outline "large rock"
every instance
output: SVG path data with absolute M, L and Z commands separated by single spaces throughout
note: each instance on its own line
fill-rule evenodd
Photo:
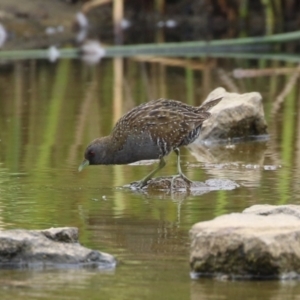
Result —
M 8 266 L 13 267 L 45 267 L 49 266 L 54 267 L 68 267 L 72 266 L 81 267 L 114 268 L 116 264 L 114 257 L 109 254 L 98 251 L 85 248 L 78 243 L 78 228 L 53 228 L 45 230 L 8 230 L 0 231 L 0 268 L 4 268 Z
M 224 97 L 217 105 L 210 109 L 211 117 L 204 121 L 200 134 L 197 140 L 203 141 L 204 140 L 217 140 L 221 139 L 226 140 L 236 138 L 244 138 L 252 136 L 264 135 L 267 134 L 267 127 L 262 102 L 262 97 L 259 92 L 254 92 L 242 94 L 232 93 L 227 92 L 224 88 L 219 87 L 209 94 L 203 104 L 203 105 L 212 100 L 220 97 Z
M 253 208 L 251 214 L 251 208 L 242 213 L 234 213 L 218 217 L 210 221 L 202 222 L 195 224 L 190 231 L 191 241 L 191 247 L 190 262 L 193 276 L 225 276 L 231 278 L 288 278 L 300 275 L 300 249 L 299 245 L 300 237 L 300 228 L 299 207 L 268 207 Z

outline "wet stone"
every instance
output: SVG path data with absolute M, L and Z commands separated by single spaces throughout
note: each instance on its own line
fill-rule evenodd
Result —
M 203 103 L 202 105 L 204 105 L 210 101 L 219 97 L 223 97 L 221 102 L 220 102 L 209 110 L 211 117 L 204 121 L 201 130 L 200 134 L 196 140 L 201 143 L 202 141 L 210 142 L 222 140 L 243 139 L 247 139 L 251 137 L 266 135 L 268 134 L 267 128 L 267 124 L 265 119 L 262 98 L 261 94 L 257 92 L 245 93 L 244 94 L 232 93 L 227 92 L 224 88 L 220 87 L 211 92 Z
M 72 227 L 66 227 L 62 228 L 50 228 L 45 230 L 41 230 L 41 233 L 45 235 L 48 239 L 59 242 L 72 243 L 78 243 L 78 228 Z
M 299 247 L 300 233 L 300 217 L 299 219 L 300 206 L 294 205 L 272 206 L 274 205 L 256 205 L 247 209 L 242 213 L 234 213 L 223 215 L 211 220 L 195 224 L 190 231 L 191 243 L 190 262 L 192 273 L 192 277 L 213 276 L 213 277 L 234 279 L 238 278 L 243 279 L 249 279 L 254 278 L 261 279 L 274 278 L 283 279 L 300 278 L 300 251 Z
M 86 248 L 79 244 L 78 239 L 78 229 L 71 227 L 66 227 L 62 228 L 52 228 L 44 230 L 26 230 L 22 229 L 12 230 L 4 230 L 0 231 L 0 268 L 43 268 L 47 267 L 56 268 L 85 267 L 101 269 L 111 269 L 115 267 L 116 261 L 112 255 L 96 250 Z
M 156 190 L 174 192 L 186 192 L 192 195 L 198 195 L 206 193 L 217 190 L 231 190 L 239 187 L 239 185 L 232 180 L 222 179 L 210 179 L 204 182 L 194 181 L 188 182 L 179 177 L 174 178 L 174 181 L 172 176 L 167 177 L 160 177 L 154 178 L 148 181 L 147 185 L 142 188 L 138 187 L 137 182 L 134 182 L 129 185 L 124 186 L 132 190 L 143 191 L 151 191 Z
M 287 205 L 278 205 L 280 206 L 274 205 L 269 205 L 266 204 L 262 205 L 254 205 L 244 210 L 243 213 L 248 214 L 264 215 L 265 216 L 282 214 L 294 216 L 300 219 L 300 205 L 291 205 L 293 204 Z

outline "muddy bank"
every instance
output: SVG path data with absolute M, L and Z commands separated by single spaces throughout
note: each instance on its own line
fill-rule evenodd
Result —
M 224 6 L 217 2 L 209 1 L 167 1 L 162 9 L 158 10 L 154 6 L 154 1 L 138 1 L 130 0 L 125 2 L 124 9 L 124 18 L 121 25 L 124 31 L 124 43 L 128 44 L 145 43 L 156 43 L 159 32 L 160 42 L 204 40 L 239 37 L 241 32 L 249 36 L 264 35 L 266 30 L 265 6 L 260 5 L 260 1 L 251 1 L 245 10 L 245 14 L 241 16 L 241 8 L 238 2 L 229 2 Z M 84 10 L 89 21 L 89 28 L 87 38 L 95 38 L 107 43 L 114 43 L 112 15 L 112 3 L 85 9 L 87 3 L 92 1 L 36 0 L 27 0 L 23 1 L 13 0 L 1 0 L 0 5 L 0 21 L 8 31 L 8 38 L 5 49 L 24 49 L 48 47 L 52 45 L 59 46 L 74 42 L 76 38 L 74 22 L 76 13 Z M 274 22 L 274 33 L 290 30 L 296 30 L 300 21 L 297 15 L 292 15 L 286 20 L 283 14 L 280 21 L 286 25 L 280 29 Z
M 0 21 L 7 30 L 7 40 L 2 49 L 8 50 L 11 49 L 27 49 L 49 47 L 50 45 L 54 45 L 58 46 L 64 43 L 71 42 L 73 39 L 74 33 L 72 29 L 75 14 L 80 8 L 80 4 L 72 5 L 65 2 L 56 0 L 52 1 L 36 0 L 19 1 L 15 0 L 2 0 L 0 3 Z

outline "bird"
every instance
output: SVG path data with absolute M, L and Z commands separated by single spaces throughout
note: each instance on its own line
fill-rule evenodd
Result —
M 189 105 L 180 101 L 162 98 L 144 103 L 137 106 L 132 109 L 120 118 L 113 129 L 110 135 L 94 139 L 87 147 L 84 154 L 84 159 L 78 169 L 79 173 L 85 167 L 89 165 L 97 165 L 128 164 L 142 160 L 159 159 L 159 163 L 157 167 L 141 180 L 135 183 L 136 187 L 143 188 L 154 175 L 166 165 L 164 157 L 174 150 L 177 156 L 177 175 L 173 176 L 171 187 L 172 187 L 174 178 L 180 177 L 185 181 L 190 183 L 193 182 L 183 174 L 180 164 L 180 147 L 185 146 L 193 142 L 199 136 L 203 122 L 212 115 L 207 111 L 219 103 L 223 97 L 210 101 L 199 107 Z

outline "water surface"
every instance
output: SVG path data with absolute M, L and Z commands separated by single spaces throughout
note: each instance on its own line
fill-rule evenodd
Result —
M 69 269 L 65 270 L 1 270 L 0 275 L 0 299 L 220 299 L 280 299 L 285 298 L 296 299 L 300 288 L 298 281 L 286 282 L 269 281 L 259 282 L 224 282 L 211 279 L 191 280 L 189 273 L 189 244 L 188 231 L 194 223 L 210 219 L 224 213 L 239 212 L 254 204 L 299 204 L 299 121 L 297 103 L 299 96 L 297 88 L 292 86 L 284 103 L 275 114 L 271 114 L 272 104 L 288 82 L 290 74 L 250 78 L 234 79 L 231 75 L 234 68 L 257 68 L 286 66 L 277 62 L 234 60 L 199 60 L 198 68 L 191 68 L 190 62 L 182 67 L 161 63 L 142 62 L 131 59 L 105 59 L 97 67 L 88 67 L 75 60 L 63 60 L 54 65 L 44 61 L 21 61 L 10 64 L 4 62 L 0 68 L 0 229 L 44 229 L 49 227 L 74 226 L 80 229 L 80 241 L 84 246 L 104 251 L 116 256 L 120 264 L 113 271 L 104 271 Z M 186 175 L 192 179 L 200 181 L 217 178 L 231 179 L 241 186 L 233 191 L 214 191 L 202 195 L 170 194 L 162 192 L 143 194 L 120 188 L 125 184 L 143 178 L 155 165 L 93 166 L 78 174 L 77 169 L 82 159 L 85 146 L 96 137 L 108 134 L 116 120 L 133 106 L 154 98 L 168 97 L 199 106 L 210 90 L 223 85 L 227 90 L 241 92 L 260 91 L 264 98 L 264 106 L 270 134 L 269 140 L 190 151 L 182 149 L 182 168 Z M 165 167 L 160 175 L 176 174 L 176 156 L 171 154 Z

